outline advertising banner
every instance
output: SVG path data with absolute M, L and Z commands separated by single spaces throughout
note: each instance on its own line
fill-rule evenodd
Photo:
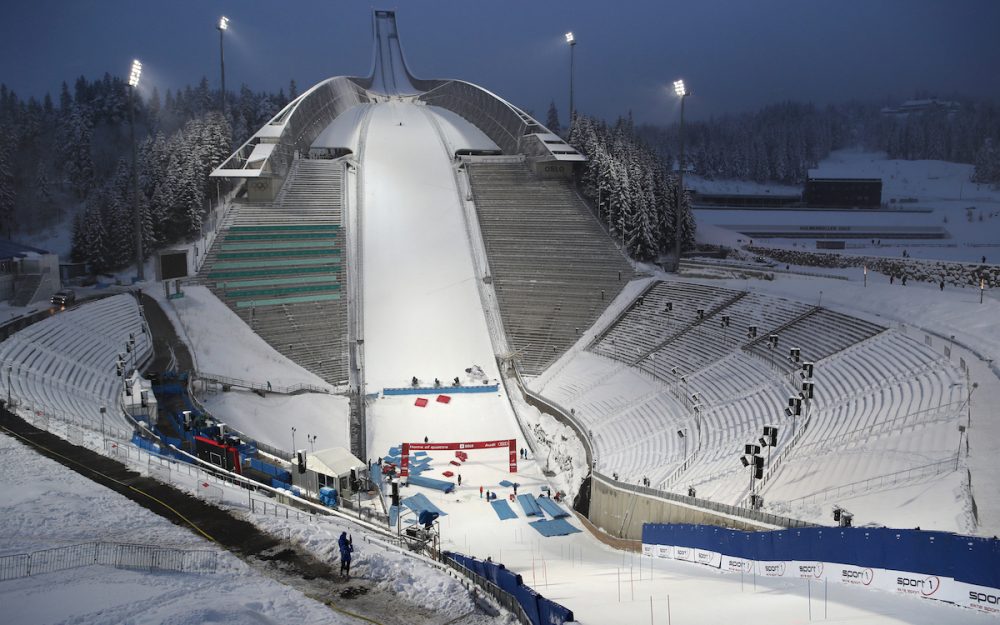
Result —
M 642 556 L 652 557 L 655 555 L 656 545 L 644 544 L 642 546 Z
M 829 579 L 839 581 L 842 583 L 867 587 L 871 586 L 875 583 L 876 573 L 876 569 L 838 564 L 829 564 L 831 571 L 827 574 Z
M 746 559 L 729 556 L 722 556 L 721 561 L 721 566 L 722 570 L 739 573 L 752 574 L 754 571 L 754 562 Z
M 880 570 L 880 574 L 876 576 L 876 580 L 873 586 L 879 589 L 906 595 L 938 600 L 950 600 L 945 597 L 947 590 L 946 586 L 955 584 L 953 579 L 938 576 L 891 570 Z
M 793 576 L 790 572 L 790 563 L 783 561 L 762 561 L 757 562 L 758 574 L 768 577 L 778 577 Z
M 721 554 L 717 552 L 699 549 L 695 549 L 695 561 L 700 564 L 716 568 L 720 568 L 721 564 Z
M 691 562 L 695 561 L 694 549 L 686 547 L 674 546 L 673 559 Z
M 667 559 L 672 559 L 674 556 L 673 547 L 669 545 L 656 545 L 657 549 L 656 555 L 660 558 Z
M 826 578 L 824 574 L 826 567 L 825 563 L 816 561 L 792 561 L 790 564 L 791 576 L 806 579 L 813 579 L 817 580 Z
M 953 581 L 949 584 L 945 584 L 941 591 L 943 600 L 951 601 L 960 606 L 1000 616 L 1000 590 L 993 588 L 969 584 L 962 582 Z

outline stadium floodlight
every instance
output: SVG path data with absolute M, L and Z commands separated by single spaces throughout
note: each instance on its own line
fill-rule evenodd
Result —
M 569 106 L 569 124 L 572 125 L 575 118 L 574 95 L 574 70 L 575 62 L 574 53 L 576 42 L 573 32 L 567 32 L 565 35 L 565 39 L 570 47 L 570 83 Z
M 679 136 L 678 182 L 676 194 L 675 216 L 674 225 L 675 229 L 674 238 L 674 255 L 675 265 L 674 270 L 679 273 L 680 269 L 682 228 L 682 218 L 681 214 L 682 200 L 684 194 L 683 175 L 685 166 L 684 153 L 684 106 L 686 98 L 689 94 L 682 79 L 678 79 L 673 84 L 675 93 L 681 100 Z
M 128 83 L 130 87 L 135 88 L 138 86 L 140 77 L 141 76 L 142 66 L 141 62 L 137 59 L 134 59 L 132 63 L 130 74 L 129 78 Z
M 139 282 L 144 279 L 143 257 L 144 258 L 142 237 L 141 216 L 138 199 L 138 172 L 137 143 L 135 135 L 134 108 L 135 92 L 138 86 L 142 71 L 142 63 L 137 59 L 133 59 L 128 82 L 129 88 L 129 123 L 132 152 L 132 181 L 133 225 L 135 245 L 137 273 L 136 277 Z
M 218 27 L 219 32 L 220 56 L 220 73 L 221 81 L 220 104 L 223 115 L 225 115 L 226 101 L 225 74 L 223 43 L 223 34 L 228 28 L 229 19 L 223 15 L 220 19 Z

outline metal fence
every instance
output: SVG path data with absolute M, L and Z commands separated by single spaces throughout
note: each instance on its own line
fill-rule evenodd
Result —
M 0 582 L 64 570 L 96 565 L 127 569 L 197 573 L 216 572 L 218 564 L 218 552 L 206 550 L 189 550 L 144 544 L 101 542 L 93 542 L 45 549 L 28 553 L 0 556 Z
M 862 492 L 869 493 L 911 482 L 958 470 L 959 455 L 950 458 L 911 468 L 825 489 L 806 495 L 781 502 L 785 504 L 798 503 L 814 503 Z
M 473 571 L 450 558 L 445 557 L 444 561 L 448 566 L 462 574 L 478 587 L 491 597 L 501 606 L 517 618 L 518 622 L 524 625 L 534 625 L 523 608 L 515 597 L 484 577 L 477 574 Z

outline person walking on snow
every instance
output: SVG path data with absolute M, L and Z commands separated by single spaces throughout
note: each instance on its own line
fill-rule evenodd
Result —
M 458 474 L 457 476 L 457 480 L 458 486 L 461 486 L 462 484 L 462 478 L 461 474 Z
M 483 486 L 480 486 L 479 493 L 480 493 L 480 497 L 482 500 L 483 496 L 484 490 Z

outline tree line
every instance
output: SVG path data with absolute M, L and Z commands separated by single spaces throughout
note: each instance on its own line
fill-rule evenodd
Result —
M 805 181 L 809 169 L 813 168 L 833 150 L 856 147 L 885 152 L 890 159 L 934 159 L 975 165 L 973 181 L 1000 184 L 1000 110 L 993 102 L 957 100 L 958 106 L 931 105 L 922 110 L 906 113 L 887 110 L 875 103 L 852 102 L 822 107 L 804 103 L 784 102 L 764 107 L 756 111 L 722 116 L 703 121 L 685 123 L 685 165 L 687 170 L 709 179 L 737 179 L 798 185 Z M 675 124 L 667 127 L 643 125 L 637 131 L 673 169 L 678 165 L 679 126 Z
M 635 130 L 631 117 L 618 119 L 613 126 L 592 117 L 577 114 L 568 131 L 568 142 L 589 159 L 578 175 L 578 185 L 581 192 L 592 204 L 611 235 L 622 241 L 627 254 L 638 260 L 649 261 L 673 249 L 678 205 L 678 180 L 668 172 L 653 150 L 640 139 Z M 689 197 L 685 192 L 680 201 L 682 246 L 687 248 L 694 244 L 695 223 L 689 205 Z
M 17 233 L 29 234 L 73 218 L 73 259 L 90 263 L 96 272 L 119 268 L 134 260 L 134 216 L 130 182 L 133 171 L 138 177 L 142 237 L 147 255 L 160 246 L 196 235 L 215 187 L 207 175 L 240 144 L 298 94 L 293 80 L 287 93 L 254 92 L 244 84 L 237 93 L 228 93 L 225 116 L 221 114 L 221 92 L 210 88 L 207 80 L 161 95 L 156 87 L 138 93 L 133 103 L 138 162 L 132 163 L 129 118 L 129 88 L 121 78 L 106 74 L 99 80 L 77 79 L 72 88 L 62 83 L 57 102 L 47 93 L 42 99 L 23 99 L 4 85 L 0 85 L 0 222 L 8 239 Z

